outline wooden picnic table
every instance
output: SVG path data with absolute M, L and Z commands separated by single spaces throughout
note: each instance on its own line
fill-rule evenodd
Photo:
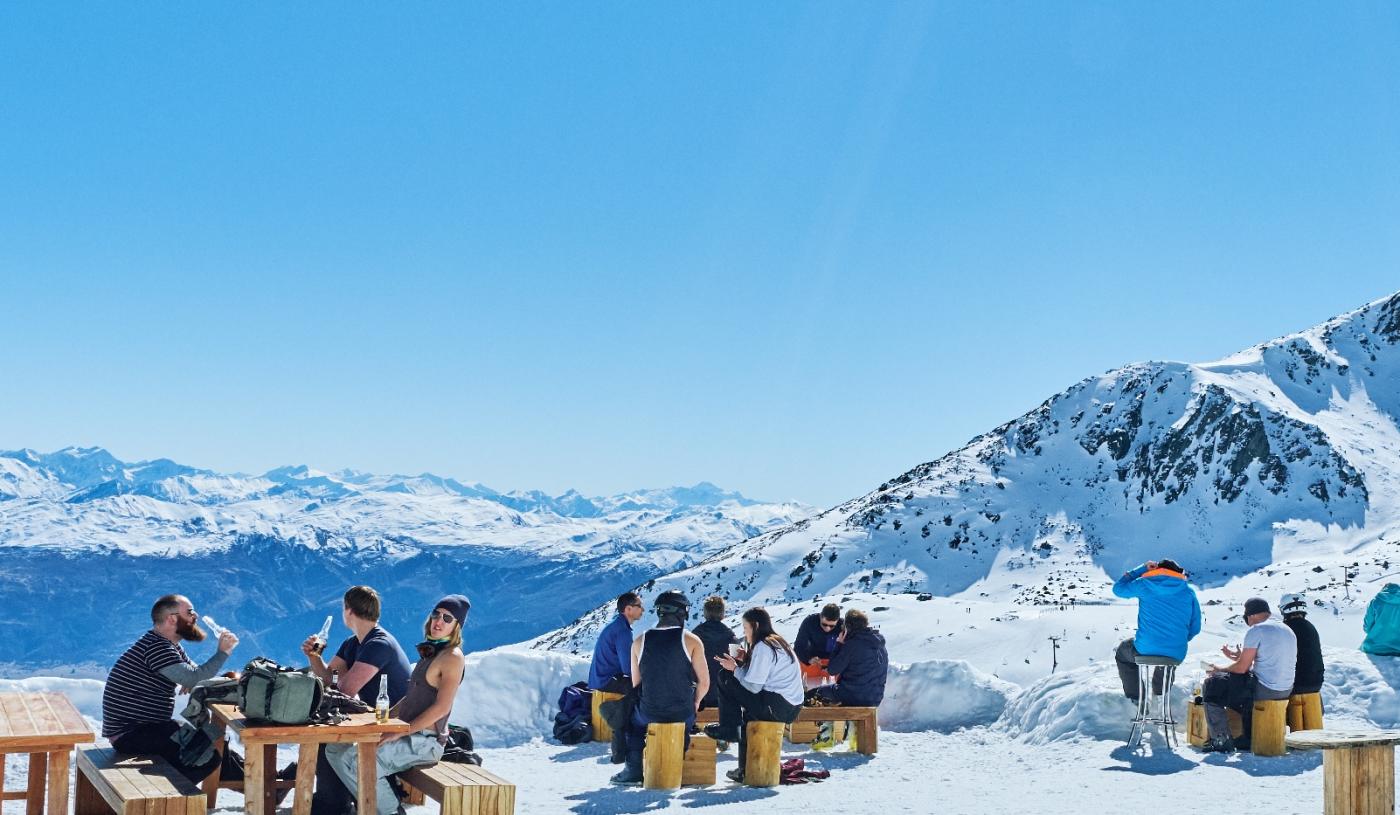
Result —
M 1286 738 L 1287 746 L 1296 749 L 1320 749 L 1324 751 L 1324 815 L 1393 815 L 1395 803 L 1395 769 L 1394 746 L 1400 739 L 1400 730 L 1356 730 L 1323 729 L 1290 733 Z
M 65 695 L 58 692 L 0 692 L 0 790 L 3 790 L 4 760 L 11 753 L 29 753 L 27 789 L 0 793 L 0 800 L 23 800 L 27 802 L 26 815 L 42 815 L 46 799 L 49 815 L 67 815 L 69 794 L 69 773 L 72 751 L 77 744 L 94 743 L 95 737 L 82 716 Z
M 383 735 L 409 732 L 410 724 L 393 718 L 386 723 L 375 722 L 375 713 L 350 714 L 345 722 L 331 725 L 277 725 L 255 724 L 246 719 L 236 706 L 229 704 L 211 704 L 209 708 L 213 718 L 238 736 L 245 748 L 245 778 L 241 785 L 245 798 L 245 809 L 248 815 L 273 815 L 276 809 L 276 749 L 278 744 L 295 744 L 299 745 L 293 807 L 294 815 L 309 815 L 319 746 L 334 743 L 353 743 L 357 745 L 358 773 L 357 812 L 370 815 L 376 812 L 377 748 Z M 206 793 L 213 795 L 219 786 L 238 788 L 235 784 L 222 783 L 217 769 L 205 785 Z

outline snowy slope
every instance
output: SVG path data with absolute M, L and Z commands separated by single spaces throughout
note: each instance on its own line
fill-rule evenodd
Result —
M 1138 363 L 1081 381 L 1021 417 L 972 440 L 965 447 L 897 475 L 867 494 L 797 523 L 737 544 L 701 563 L 642 586 L 647 593 L 675 587 L 698 597 L 716 592 L 734 604 L 790 605 L 858 593 L 911 594 L 1001 604 L 1003 612 L 1109 601 L 1111 580 L 1126 568 L 1150 558 L 1175 557 L 1201 586 L 1226 589 L 1218 603 L 1254 587 L 1307 584 L 1322 587 L 1328 602 L 1344 597 L 1343 570 L 1364 583 L 1390 571 L 1400 539 L 1400 298 L 1399 293 L 1308 330 L 1271 341 L 1215 363 Z M 605 604 L 539 644 L 585 654 L 610 611 Z
M 339 596 L 349 584 L 369 583 L 386 594 L 385 619 L 404 637 L 412 637 L 428 605 L 447 592 L 466 592 L 474 601 L 469 644 L 484 648 L 533 636 L 565 624 L 602 597 L 646 579 L 696 562 L 712 552 L 809 514 L 805 505 L 757 502 L 707 484 L 600 497 L 501 492 L 429 474 L 409 476 L 322 472 L 303 466 L 281 467 L 257 476 L 215 473 L 164 460 L 125 463 L 100 448 L 69 448 L 48 454 L 25 450 L 0 453 L 0 601 L 13 625 L 0 627 L 0 661 L 23 672 L 76 662 L 66 642 L 98 627 L 114 633 L 83 655 L 93 672 L 109 663 L 125 640 L 135 637 L 154 598 L 171 590 L 189 593 L 200 609 L 239 629 L 251 649 L 291 659 L 297 643 L 328 613 L 339 612 Z

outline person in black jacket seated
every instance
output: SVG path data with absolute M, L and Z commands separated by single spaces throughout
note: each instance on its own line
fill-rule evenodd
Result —
M 1316 629 L 1306 618 L 1307 604 L 1302 594 L 1284 594 L 1280 602 L 1280 611 L 1283 615 L 1283 623 L 1294 632 L 1297 642 L 1297 658 L 1293 694 L 1318 693 L 1322 687 L 1324 676 L 1324 668 L 1319 635 Z
M 884 638 L 877 630 L 870 628 L 868 617 L 864 612 L 853 609 L 846 612 L 843 633 L 838 637 L 841 647 L 829 662 L 827 670 L 837 679 L 836 683 L 815 688 L 807 693 L 808 703 L 877 707 L 883 699 L 888 671 L 888 654 Z
M 737 642 L 734 632 L 723 623 L 726 608 L 723 598 L 716 595 L 706 599 L 703 606 L 704 621 L 697 625 L 692 631 L 701 641 L 704 647 L 705 660 L 709 668 L 710 684 L 709 691 L 701 701 L 700 709 L 711 708 L 717 706 L 718 694 L 717 678 L 722 670 L 716 660 L 718 656 L 727 654 L 730 645 Z
M 800 625 L 797 635 L 793 643 L 793 649 L 799 661 L 806 688 L 815 687 L 828 681 L 831 675 L 827 668 L 828 662 L 840 647 L 840 638 L 843 632 L 840 606 L 828 603 L 820 612 L 807 616 Z
M 626 736 L 625 768 L 610 779 L 613 784 L 639 785 L 643 777 L 642 761 L 648 723 L 685 723 L 686 741 L 688 746 L 688 734 L 695 721 L 699 706 L 709 687 L 709 670 L 705 663 L 704 646 L 698 637 L 683 628 L 689 613 L 689 600 L 678 591 L 664 591 L 652 602 L 659 619 L 657 626 L 645 632 L 634 641 L 630 654 L 631 673 L 636 699 Z

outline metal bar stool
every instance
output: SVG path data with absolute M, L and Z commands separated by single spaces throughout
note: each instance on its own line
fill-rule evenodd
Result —
M 1139 654 L 1135 660 L 1138 669 L 1139 689 L 1139 699 L 1128 743 L 1130 747 L 1139 746 L 1148 727 L 1162 726 L 1164 740 L 1169 747 L 1177 747 L 1178 741 L 1170 700 L 1172 686 L 1174 682 L 1175 671 L 1182 661 L 1168 657 Z M 1153 706 L 1153 672 L 1162 670 L 1161 693 L 1156 695 L 1160 701 L 1154 713 Z

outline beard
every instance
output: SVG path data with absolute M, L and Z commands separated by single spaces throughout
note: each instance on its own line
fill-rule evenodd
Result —
M 201 642 L 206 639 L 207 633 L 195 622 L 182 617 L 177 619 L 176 634 L 183 640 L 193 642 Z

